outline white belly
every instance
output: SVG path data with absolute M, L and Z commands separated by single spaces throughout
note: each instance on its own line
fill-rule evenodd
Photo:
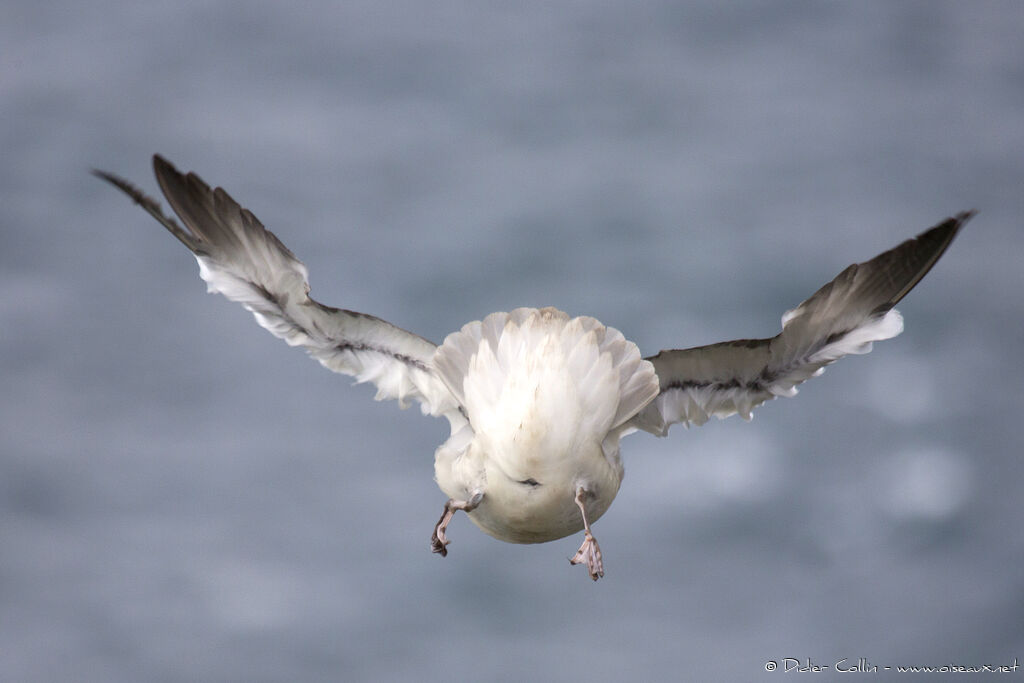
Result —
M 651 365 L 641 359 L 637 348 L 618 333 L 590 318 L 572 318 L 554 309 L 520 309 L 509 314 L 495 314 L 448 337 L 435 358 L 435 365 L 466 411 L 471 426 L 438 449 L 435 466 L 438 484 L 449 497 L 464 500 L 483 492 L 482 502 L 469 516 L 484 531 L 505 541 L 528 543 L 555 540 L 583 529 L 582 517 L 573 497 L 579 485 L 591 493 L 586 502 L 588 519 L 595 520 L 608 508 L 617 493 L 623 470 L 618 459 L 618 427 L 654 397 L 659 387 Z

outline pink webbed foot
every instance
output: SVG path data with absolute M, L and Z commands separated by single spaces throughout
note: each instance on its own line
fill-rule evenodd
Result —
M 435 527 L 431 539 L 431 548 L 433 553 L 437 553 L 444 557 L 448 554 L 446 546 L 451 542 L 446 535 L 446 529 L 456 511 L 461 510 L 468 512 L 476 508 L 480 503 L 483 497 L 482 493 L 478 492 L 473 495 L 469 501 L 450 499 L 445 503 L 442 515 Z
M 602 555 L 599 545 L 588 529 L 585 534 L 585 539 L 576 554 L 569 560 L 572 565 L 585 564 L 591 579 L 596 581 L 604 575 Z
M 577 553 L 569 560 L 572 565 L 585 564 L 591 579 L 596 581 L 604 575 L 602 555 L 599 545 L 592 533 L 586 514 L 584 502 L 588 492 L 582 487 L 578 487 L 574 501 L 580 509 L 584 524 L 585 538 Z

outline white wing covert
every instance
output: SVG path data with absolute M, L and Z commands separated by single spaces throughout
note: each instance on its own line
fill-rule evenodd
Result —
M 873 342 L 898 336 L 904 327 L 901 315 L 893 308 L 928 272 L 950 244 L 960 228 L 976 213 L 970 210 L 949 219 L 867 262 L 851 265 L 796 308 L 782 315 L 783 332 L 773 338 L 738 340 L 680 350 L 665 350 L 650 358 L 659 378 L 660 394 L 632 420 L 633 426 L 663 437 L 673 423 L 702 425 L 712 416 L 724 418 L 737 413 L 749 421 L 752 409 L 775 397 L 796 395 L 797 385 L 823 372 L 826 366 L 848 354 L 864 354 L 871 350 Z
M 254 315 L 260 325 L 290 345 L 302 347 L 328 369 L 355 377 L 358 383 L 373 382 L 378 390 L 375 399 L 397 399 L 404 408 L 408 399 L 418 400 L 424 413 L 461 421 L 459 404 L 433 370 L 434 343 L 371 315 L 325 306 L 309 297 L 307 269 L 249 210 L 241 207 L 221 188 L 211 189 L 195 173 L 182 174 L 157 154 L 153 159 L 155 173 L 163 193 L 184 224 L 184 229 L 162 212 L 159 203 L 117 176 L 100 171 L 93 172 L 128 194 L 177 238 L 195 255 L 209 292 L 217 292 L 241 304 Z

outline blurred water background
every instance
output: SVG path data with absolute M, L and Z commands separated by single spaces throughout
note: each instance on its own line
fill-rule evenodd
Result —
M 863 657 L 877 665 L 1008 664 L 1024 656 L 1024 464 L 1021 433 L 1024 333 L 1024 5 L 1016 2 L 591 2 L 56 2 L 7 2 L 0 15 L 0 680 L 40 681 L 752 680 L 782 676 L 785 656 L 829 666 Z M 242 309 L 204 293 L 193 259 L 144 213 L 87 173 L 92 166 L 115 171 L 157 194 L 148 163 L 153 151 L 229 190 L 306 262 L 319 300 L 381 316 L 434 340 L 494 310 L 550 305 L 618 327 L 645 352 L 776 333 L 780 316 L 851 262 L 864 260 L 962 209 L 982 210 L 935 269 L 901 306 L 907 332 L 805 385 L 798 398 L 764 405 L 750 424 L 734 419 L 656 439 L 641 433 L 623 441 L 627 477 L 617 501 L 596 526 L 608 575 L 596 585 L 568 563 L 579 538 L 532 546 L 503 545 L 456 517 L 448 559 L 431 555 L 427 541 L 444 499 L 432 480 L 432 455 L 447 426 L 372 398 L 260 330 Z

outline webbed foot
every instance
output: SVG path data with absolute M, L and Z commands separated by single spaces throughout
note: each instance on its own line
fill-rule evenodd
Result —
M 446 501 L 441 517 L 436 525 L 431 538 L 431 548 L 433 553 L 438 553 L 444 558 L 447 554 L 447 546 L 450 542 L 446 535 L 446 529 L 456 511 L 461 510 L 468 512 L 476 508 L 480 503 L 483 497 L 483 493 L 477 492 L 468 501 L 451 499 Z
M 592 533 L 586 514 L 584 502 L 588 492 L 581 486 L 576 491 L 575 502 L 580 509 L 584 523 L 585 539 L 576 554 L 569 560 L 572 565 L 585 564 L 591 579 L 596 581 L 604 575 L 602 555 L 599 545 Z
M 585 534 L 585 539 L 576 554 L 570 559 L 570 563 L 574 565 L 579 564 L 585 564 L 591 579 L 596 581 L 604 575 L 602 555 L 599 544 L 588 529 Z

